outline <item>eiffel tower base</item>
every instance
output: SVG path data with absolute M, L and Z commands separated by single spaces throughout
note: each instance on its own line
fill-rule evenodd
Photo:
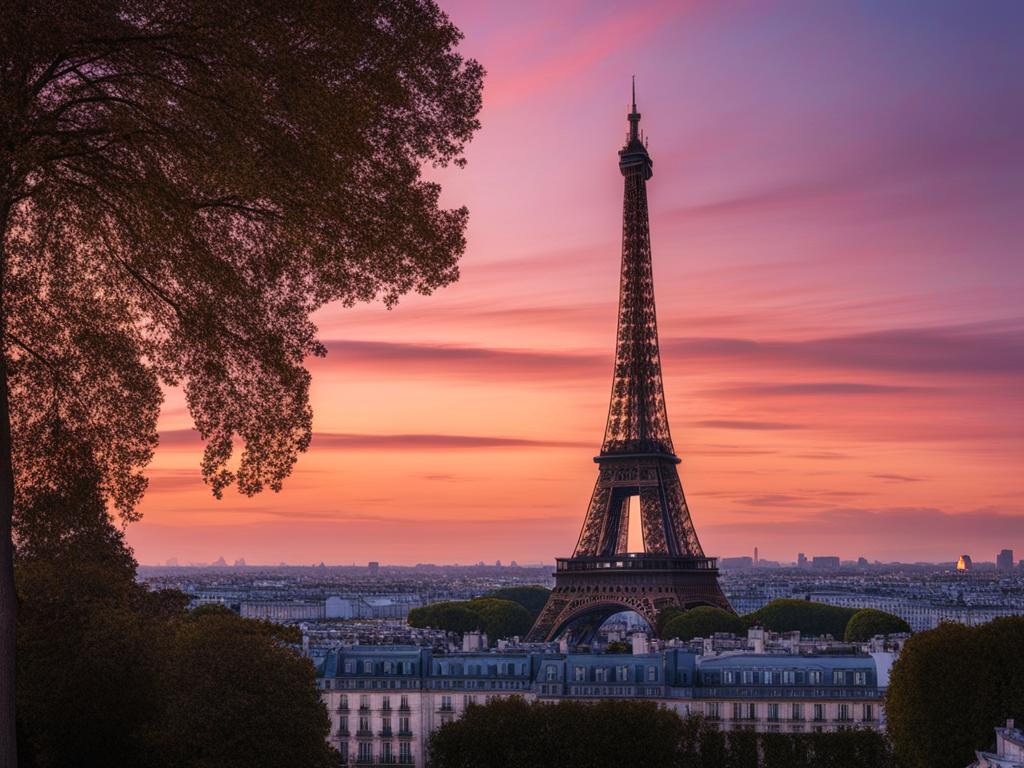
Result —
M 659 614 L 668 607 L 687 609 L 703 605 L 733 611 L 719 585 L 716 558 L 641 554 L 624 554 L 604 557 L 578 557 L 557 559 L 555 586 L 545 606 L 527 637 L 528 642 L 551 642 L 568 633 L 573 645 L 588 645 L 602 623 L 616 613 L 629 610 L 638 613 L 652 628 L 656 626 Z

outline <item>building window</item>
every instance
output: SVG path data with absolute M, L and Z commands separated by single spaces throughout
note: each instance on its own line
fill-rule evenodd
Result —
M 652 682 L 656 681 L 657 677 L 657 671 L 656 667 L 652 666 L 647 666 L 647 681 Z
M 752 703 L 748 703 L 748 719 L 752 720 L 756 720 L 757 718 L 756 708 L 756 704 Z
M 863 721 L 873 721 L 873 706 L 869 703 L 865 703 L 863 706 Z
M 557 679 L 557 667 L 554 665 L 547 665 L 545 669 L 546 679 L 549 681 L 553 681 Z
M 363 715 L 359 717 L 359 722 L 358 735 L 367 735 L 371 732 L 370 725 L 370 720 L 369 716 Z
M 856 671 L 854 674 L 854 684 L 858 686 L 863 686 L 867 685 L 867 673 L 864 671 Z
M 833 670 L 832 681 L 834 685 L 843 685 L 845 681 L 845 672 L 841 670 Z
M 368 694 L 360 694 L 360 710 L 369 710 L 370 706 L 370 698 Z
M 742 683 L 748 685 L 753 683 L 753 672 L 750 670 L 743 670 L 741 673 L 741 677 Z
M 401 695 L 400 700 L 400 709 L 407 711 L 409 710 L 409 706 L 408 695 Z
M 808 684 L 815 685 L 821 684 L 822 675 L 821 671 L 817 670 L 812 670 L 808 672 Z
M 768 712 L 767 719 L 770 721 L 779 721 L 779 704 L 775 703 L 770 703 L 768 706 Z
M 574 666 L 574 681 L 581 682 L 585 680 L 585 668 L 581 666 Z
M 386 716 L 382 718 L 382 728 L 381 735 L 387 737 L 391 736 L 392 732 L 392 721 L 390 716 Z
M 738 703 L 733 703 L 732 708 L 732 720 L 741 720 L 743 716 L 742 711 L 742 704 Z
M 803 707 L 802 703 L 793 703 L 791 713 L 791 719 L 795 721 L 803 721 Z
M 619 682 L 626 682 L 628 679 L 628 667 L 625 665 L 621 665 L 616 668 L 616 680 Z
M 363 673 L 373 673 L 373 662 L 368 660 L 363 662 Z
M 815 703 L 814 706 L 813 718 L 815 722 L 820 722 L 824 721 L 824 705 Z
M 453 711 L 452 700 L 452 695 L 442 695 L 441 710 L 444 711 Z
M 714 720 L 718 720 L 720 716 L 719 711 L 719 702 L 706 702 L 706 715 L 709 719 Z
M 407 742 L 401 742 L 399 746 L 399 762 L 402 764 L 411 764 L 412 762 L 411 745 Z
M 795 684 L 795 672 L 792 670 L 786 670 L 782 672 L 782 684 Z
M 339 744 L 339 749 L 341 761 L 341 765 L 347 765 L 349 761 L 349 746 L 347 741 L 341 741 Z
M 372 762 L 372 742 L 358 742 L 358 758 L 359 762 Z
M 723 671 L 723 684 L 735 684 L 735 672 L 731 670 Z
M 399 719 L 399 734 L 411 734 L 410 725 L 410 718 L 407 716 L 401 716 Z
M 381 746 L 381 763 L 389 763 L 393 762 L 392 744 L 389 742 L 384 742 Z
M 349 707 L 348 698 L 347 694 L 340 695 L 339 704 L 339 710 L 343 711 L 347 711 Z

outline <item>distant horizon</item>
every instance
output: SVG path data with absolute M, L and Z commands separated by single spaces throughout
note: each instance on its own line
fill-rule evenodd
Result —
M 397 567 L 403 568 L 428 567 L 438 567 L 541 568 L 554 566 L 554 559 L 550 562 L 521 560 L 514 558 L 507 561 L 502 560 L 499 567 L 495 561 L 457 562 L 425 561 L 414 562 L 390 562 L 380 561 L 352 562 L 258 562 L 246 562 L 240 565 L 225 558 L 224 564 L 218 564 L 216 558 L 213 562 L 139 563 L 139 567 L 150 568 L 182 567 L 187 568 L 261 568 L 294 567 L 315 568 L 322 567 L 369 568 L 369 562 L 376 562 L 380 568 Z M 920 565 L 951 566 L 955 565 L 960 555 L 950 560 L 929 561 L 925 560 L 884 560 L 874 559 L 864 556 L 868 561 L 868 565 Z M 781 567 L 797 566 L 797 560 L 780 560 L 773 558 L 759 558 L 763 562 L 777 563 Z M 960 553 L 970 555 L 973 567 L 986 566 L 996 566 L 996 560 L 979 560 L 969 553 Z M 842 563 L 856 563 L 859 557 L 847 558 L 839 556 Z M 808 555 L 808 562 L 814 557 L 832 557 L 838 555 Z M 1015 550 L 1014 566 L 1016 567 L 1021 559 Z M 723 558 L 749 557 L 749 555 L 727 555 Z

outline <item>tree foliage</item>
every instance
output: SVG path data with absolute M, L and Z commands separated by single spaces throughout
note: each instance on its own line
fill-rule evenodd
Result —
M 903 619 L 890 613 L 875 609 L 866 608 L 856 611 L 850 619 L 845 629 L 844 640 L 854 642 L 864 642 L 878 635 L 886 635 L 900 633 L 911 633 L 911 626 Z
M 525 608 L 535 620 L 543 609 L 550 595 L 550 589 L 540 586 L 529 585 L 531 586 L 517 586 L 500 588 L 487 593 L 485 597 L 514 601 Z
M 674 617 L 663 626 L 661 636 L 666 639 L 676 638 L 686 641 L 697 637 L 709 638 L 717 632 L 730 633 L 738 635 L 744 634 L 746 630 L 746 625 L 743 619 L 735 614 L 716 607 L 706 606 L 699 606 L 687 610 Z
M 748 625 L 758 625 L 775 632 L 797 631 L 810 636 L 831 635 L 835 638 L 843 638 L 849 620 L 857 610 L 808 601 L 792 599 L 779 599 L 770 602 L 766 606 L 743 617 Z
M 638 764 L 638 755 L 645 766 L 687 768 L 894 768 L 893 757 L 883 734 L 865 729 L 835 733 L 759 734 L 752 731 L 720 732 L 715 724 L 696 716 L 682 719 L 674 712 L 648 702 L 633 700 L 606 700 L 593 703 L 570 701 L 529 703 L 515 697 L 469 708 L 461 719 L 441 727 L 430 738 L 429 747 L 431 768 L 542 768 L 584 765 L 599 768 Z
M 904 646 L 893 668 L 886 696 L 886 712 L 889 735 L 898 754 L 908 768 L 959 768 L 973 760 L 974 750 L 991 748 L 994 728 L 1009 718 L 1024 719 L 1024 617 L 1006 617 L 974 628 L 945 622 L 934 629 L 914 634 Z
M 457 601 L 439 602 L 409 611 L 408 622 L 411 626 L 424 628 L 428 627 L 461 634 L 476 630 L 485 632 L 492 643 L 498 639 L 525 635 L 531 628 L 534 618 L 523 606 L 510 600 L 483 597 L 467 601 Z
M 292 638 L 286 628 L 245 620 L 219 606 L 205 606 L 187 615 L 184 594 L 173 592 L 151 593 L 135 581 L 135 561 L 106 515 L 101 495 L 80 483 L 75 490 L 84 492 L 78 507 L 54 509 L 30 519 L 46 522 L 42 531 L 24 527 L 27 554 L 19 549 L 16 579 L 19 593 L 17 706 L 20 760 L 23 767 L 50 768 L 73 765 L 205 768 L 210 765 L 283 767 L 292 765 L 325 766 L 337 764 L 325 740 L 330 725 L 316 689 L 312 665 L 284 643 Z M 60 518 L 72 535 L 49 538 L 49 522 Z
M 62 4 L 30 0 L 3 3 L 0 13 L 0 767 L 13 765 L 14 594 L 11 538 L 15 504 L 20 508 L 61 469 L 53 445 L 69 432 L 89 446 L 101 476 L 101 493 L 126 519 L 133 519 L 146 483 L 140 471 L 152 458 L 163 386 L 180 386 L 204 449 L 201 472 L 217 496 L 232 483 L 244 494 L 279 488 L 312 437 L 306 357 L 325 354 L 309 315 L 327 302 L 394 301 L 409 291 L 428 293 L 455 280 L 464 242 L 467 210 L 441 208 L 438 185 L 422 179 L 423 165 L 461 163 L 463 148 L 478 126 L 483 69 L 456 51 L 461 34 L 431 0 L 281 3 L 192 0 L 86 0 Z

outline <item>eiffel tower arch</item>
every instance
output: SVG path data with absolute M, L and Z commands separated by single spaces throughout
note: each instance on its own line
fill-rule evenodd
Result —
M 686 609 L 703 604 L 733 610 L 719 585 L 716 558 L 705 557 L 694 527 L 676 467 L 680 462 L 672 444 L 663 387 L 655 306 L 646 183 L 653 175 L 653 164 L 640 128 L 634 90 L 626 144 L 619 152 L 619 167 L 624 179 L 622 257 L 615 364 L 608 416 L 601 451 L 593 460 L 598 464 L 598 477 L 572 558 L 557 559 L 554 590 L 527 638 L 532 641 L 552 640 L 569 631 L 578 642 L 588 642 L 604 620 L 618 611 L 633 610 L 654 627 L 660 612 L 669 607 Z M 629 515 L 638 513 L 645 551 L 628 553 Z

